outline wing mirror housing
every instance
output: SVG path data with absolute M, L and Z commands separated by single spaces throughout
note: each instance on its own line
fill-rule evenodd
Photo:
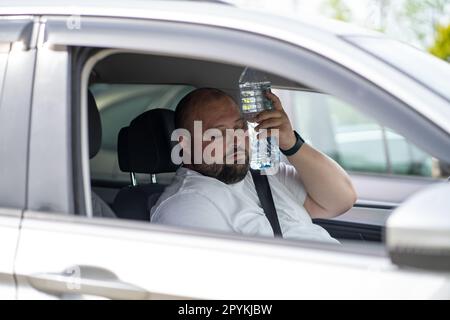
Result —
M 392 262 L 396 265 L 445 271 L 450 271 L 450 183 L 443 183 L 434 185 L 413 195 L 394 211 L 387 221 L 386 228 L 386 245 Z

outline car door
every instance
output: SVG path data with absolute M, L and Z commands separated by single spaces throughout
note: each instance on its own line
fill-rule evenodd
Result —
M 67 16 L 45 16 L 46 32 L 38 51 L 34 85 L 28 180 L 28 204 L 22 224 L 15 268 L 19 298 L 172 298 L 176 297 L 199 298 L 379 298 L 381 292 L 384 298 L 416 298 L 433 296 L 446 282 L 445 275 L 409 270 L 402 270 L 391 264 L 382 245 L 339 247 L 321 244 L 301 243 L 280 240 L 247 238 L 235 235 L 210 233 L 121 220 L 92 218 L 88 159 L 86 90 L 89 71 L 97 61 L 119 50 L 193 57 L 200 59 L 220 60 L 263 67 L 268 58 L 273 64 L 271 71 L 282 70 L 294 78 L 300 67 L 317 65 L 318 61 L 311 55 L 304 55 L 282 42 L 268 37 L 222 28 L 186 23 L 180 29 L 180 22 L 154 20 L 83 17 L 77 30 L 67 29 Z M 94 53 L 79 67 L 76 63 L 77 53 L 83 54 L 83 48 L 102 47 L 109 49 Z M 420 290 L 409 290 L 409 284 L 413 281 Z M 291 61 L 303 61 L 305 65 L 299 66 Z M 363 90 L 368 83 L 356 84 Z M 270 269 L 284 272 L 267 273 Z M 327 63 L 319 59 L 323 68 Z
M 31 40 L 31 35 L 34 22 L 32 17 L 11 17 L 0 16 L 0 73 L 0 207 L 0 299 L 12 299 L 16 297 L 15 284 L 13 270 L 19 232 L 19 226 L 26 199 L 27 146 L 29 122 L 29 113 L 32 83 L 32 77 L 35 59 L 35 49 Z

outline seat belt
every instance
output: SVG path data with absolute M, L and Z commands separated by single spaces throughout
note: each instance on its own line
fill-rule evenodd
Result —
M 278 218 L 273 199 L 268 179 L 266 175 L 261 174 L 261 171 L 257 170 L 250 169 L 251 173 L 255 186 L 256 191 L 262 207 L 264 211 L 266 216 L 270 223 L 274 233 L 275 237 L 283 237 L 282 234 Z

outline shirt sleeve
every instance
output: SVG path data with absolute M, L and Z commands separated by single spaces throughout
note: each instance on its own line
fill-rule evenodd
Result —
M 161 203 L 153 213 L 151 217 L 151 222 L 186 228 L 206 229 L 214 231 L 233 232 L 232 228 L 218 207 L 206 197 L 200 194 L 193 192 L 176 194 L 165 200 Z
M 303 205 L 306 199 L 307 194 L 303 184 L 297 171 L 292 165 L 281 162 L 279 166 L 279 169 L 275 176 L 292 194 L 294 198 L 298 200 L 301 205 Z

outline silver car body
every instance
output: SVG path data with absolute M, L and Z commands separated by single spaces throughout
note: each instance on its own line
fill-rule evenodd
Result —
M 2 1 L 0 8 L 0 22 L 29 19 L 33 26 L 27 49 L 20 48 L 20 42 L 8 40 L 8 36 L 0 36 L 0 40 L 11 44 L 12 49 L 35 54 L 38 63 L 34 66 L 33 93 L 28 161 L 24 170 L 27 190 L 22 206 L 4 206 L 4 197 L 0 197 L 0 239 L 1 243 L 0 276 L 0 298 L 145 298 L 286 299 L 417 299 L 450 299 L 450 272 L 398 266 L 392 262 L 383 245 L 349 243 L 342 247 L 266 239 L 250 239 L 240 236 L 189 231 L 128 221 L 91 218 L 89 199 L 85 199 L 87 218 L 73 215 L 73 190 L 71 186 L 72 158 L 68 125 L 70 118 L 70 81 L 69 55 L 65 48 L 70 45 L 112 48 L 144 53 L 156 49 L 134 37 L 132 27 L 114 35 L 108 34 L 107 23 L 103 34 L 87 34 L 83 28 L 109 22 L 119 24 L 153 22 L 171 22 L 221 30 L 235 30 L 301 48 L 340 65 L 387 92 L 425 118 L 445 134 L 450 136 L 450 102 L 384 62 L 356 48 L 341 37 L 361 35 L 378 38 L 377 34 L 332 21 L 302 20 L 243 10 L 229 6 L 199 3 L 137 1 L 124 3 L 117 1 L 78 1 L 76 5 L 69 1 Z M 213 46 L 203 56 L 189 48 L 182 48 L 186 57 L 207 58 L 264 68 L 271 72 L 294 78 L 290 70 L 280 70 L 258 59 L 235 52 L 221 52 Z M 83 151 L 83 183 L 86 194 L 90 191 L 86 125 L 80 135 Z M 101 52 L 86 63 L 81 86 L 87 86 L 88 70 L 102 57 L 112 52 Z M 65 32 L 60 26 L 77 25 L 70 22 L 81 17 L 80 29 Z M 161 44 L 161 53 L 182 50 L 169 42 Z M 82 93 L 82 123 L 86 121 L 86 93 Z M 441 199 L 440 207 L 450 212 L 449 199 Z M 370 220 L 372 212 L 361 210 L 358 215 Z M 391 212 L 381 210 L 385 219 Z

